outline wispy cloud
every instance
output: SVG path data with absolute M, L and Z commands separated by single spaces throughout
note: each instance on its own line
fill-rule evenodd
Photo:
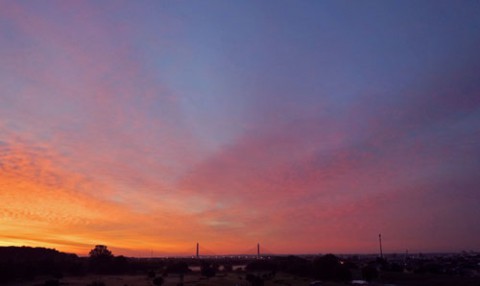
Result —
M 104 243 L 121 253 L 136 255 L 193 253 L 196 240 L 216 254 L 247 250 L 259 242 L 272 252 L 375 252 L 375 237 L 380 231 L 388 238 L 390 249 L 453 250 L 476 247 L 478 190 L 480 101 L 480 61 L 473 36 L 478 18 L 461 9 L 444 20 L 459 33 L 444 32 L 432 11 L 397 8 L 411 18 L 408 23 L 394 12 L 389 20 L 376 16 L 385 26 L 357 24 L 368 15 L 363 6 L 346 22 L 357 25 L 354 34 L 348 25 L 310 11 L 350 12 L 348 7 L 319 7 L 283 14 L 280 8 L 267 17 L 258 6 L 251 23 L 238 13 L 249 7 L 238 7 L 228 19 L 215 8 L 208 19 L 179 3 L 168 7 L 149 4 L 57 3 L 51 6 L 6 1 L 0 4 L 0 42 L 0 144 L 0 244 L 44 245 L 85 254 L 95 243 Z M 423 27 L 417 42 L 408 38 L 412 24 Z M 447 238 L 443 241 L 428 241 L 429 232 Z M 378 43 L 361 39 L 364 33 L 378 36 Z M 293 24 L 283 29 L 283 16 Z M 401 40 L 389 35 L 397 31 Z

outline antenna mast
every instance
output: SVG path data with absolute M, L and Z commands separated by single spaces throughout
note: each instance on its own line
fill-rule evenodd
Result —
M 380 258 L 384 259 L 383 258 L 383 254 L 382 245 L 382 241 L 381 234 L 379 234 L 379 244 L 380 254 Z

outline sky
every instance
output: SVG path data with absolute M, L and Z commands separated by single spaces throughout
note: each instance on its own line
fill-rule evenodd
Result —
M 379 232 L 382 236 L 384 252 L 436 252 L 479 251 L 480 223 L 480 1 L 471 1 L 121 1 L 0 1 L 0 246 L 15 245 L 41 246 L 84 255 L 97 244 L 106 244 L 116 255 L 141 256 L 193 255 L 198 241 L 201 254 L 255 253 L 258 242 L 263 253 L 377 253 Z

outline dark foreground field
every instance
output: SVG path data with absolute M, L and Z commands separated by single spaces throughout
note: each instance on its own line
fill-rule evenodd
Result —
M 98 246 L 94 249 L 103 251 L 92 251 L 89 257 L 79 257 L 73 254 L 65 254 L 52 249 L 21 247 L 12 247 L 0 248 L 0 285 L 13 286 L 58 286 L 62 285 L 83 286 L 209 286 L 225 285 L 240 286 L 309 286 L 315 281 L 321 281 L 314 286 L 358 285 L 439 286 L 480 286 L 480 254 L 470 253 L 419 255 L 402 256 L 393 254 L 382 257 L 374 255 L 350 255 L 336 256 L 332 254 L 295 256 L 256 256 L 168 258 L 131 258 L 112 255 L 105 246 Z
M 81 286 L 93 285 L 116 286 L 150 286 L 154 285 L 151 278 L 143 275 L 88 275 L 81 277 L 66 277 L 59 280 L 60 285 Z M 207 279 L 198 273 L 191 273 L 184 276 L 184 286 L 214 286 L 227 285 L 248 286 L 252 285 L 245 279 L 245 274 L 230 273 L 226 274 L 221 274 Z M 287 274 L 280 274 L 271 280 L 263 282 L 265 286 L 274 285 L 294 286 L 301 285 L 310 285 L 311 279 L 295 277 Z M 24 281 L 5 284 L 7 286 L 36 286 L 45 285 L 45 281 L 50 280 L 46 277 L 37 279 L 28 282 Z M 164 278 L 163 286 L 177 286 L 180 282 L 180 277 L 177 275 L 171 275 Z M 346 285 L 330 282 L 326 282 L 321 285 Z
M 391 285 L 418 286 L 422 285 L 443 286 L 480 286 L 480 279 L 473 277 L 461 277 L 441 275 L 434 275 L 430 274 L 426 275 L 411 274 L 385 273 L 385 277 L 380 281 L 371 282 L 366 285 Z M 82 286 L 150 286 L 154 285 L 151 278 L 143 275 L 87 275 L 82 277 L 66 277 L 59 280 L 59 285 Z M 197 273 L 191 273 L 184 276 L 184 286 L 220 286 L 224 285 L 239 286 L 252 286 L 246 279 L 246 274 L 242 273 L 230 273 L 220 274 L 214 277 L 206 278 Z M 309 286 L 314 280 L 283 273 L 279 273 L 274 278 L 264 281 L 264 286 Z M 47 277 L 39 278 L 32 281 L 11 282 L 3 285 L 10 286 L 44 286 L 46 281 L 51 280 Z M 180 277 L 176 275 L 171 275 L 164 278 L 163 286 L 177 286 L 180 282 Z M 330 286 L 353 285 L 352 282 L 340 282 L 324 281 L 319 285 Z

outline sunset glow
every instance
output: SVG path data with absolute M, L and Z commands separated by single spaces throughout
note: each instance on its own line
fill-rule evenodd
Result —
M 254 253 L 258 241 L 268 253 L 376 253 L 378 233 L 382 233 L 385 252 L 415 252 L 479 250 L 480 212 L 480 1 L 348 1 L 1 1 L 0 14 L 0 246 L 15 245 L 43 246 L 84 255 L 96 244 L 105 244 L 116 254 L 134 256 L 193 255 L 198 241 L 204 254 Z

